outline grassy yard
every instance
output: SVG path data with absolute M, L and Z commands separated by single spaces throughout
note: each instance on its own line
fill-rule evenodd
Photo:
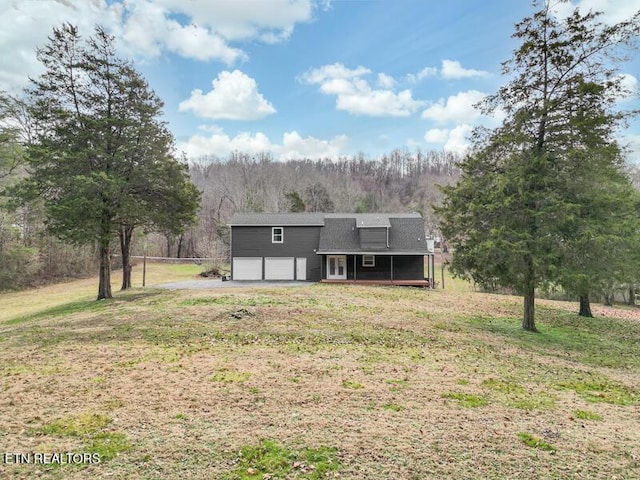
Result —
M 640 478 L 640 311 L 599 307 L 597 319 L 578 319 L 576 304 L 540 300 L 537 311 L 540 335 L 520 331 L 520 298 L 477 293 L 462 285 L 446 290 L 311 284 L 304 287 L 175 291 L 136 288 L 109 301 L 94 302 L 95 278 L 27 292 L 0 295 L 0 452 L 0 477 L 57 479 L 112 478 L 152 479 L 169 478 L 269 479 L 282 478 L 460 479 L 511 478 Z M 7 462 L 6 453 L 66 453 L 87 454 L 87 463 L 22 465 Z M 160 266 L 147 284 L 193 276 L 198 267 Z

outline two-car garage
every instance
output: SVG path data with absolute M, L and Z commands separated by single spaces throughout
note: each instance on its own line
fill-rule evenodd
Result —
M 232 264 L 232 276 L 233 280 L 306 280 L 306 258 L 282 257 L 234 257 Z

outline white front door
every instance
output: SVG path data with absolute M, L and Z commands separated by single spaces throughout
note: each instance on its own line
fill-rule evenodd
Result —
M 347 279 L 346 255 L 327 255 L 327 272 L 326 279 Z
M 306 280 L 307 259 L 303 257 L 301 257 L 296 259 L 296 279 L 299 280 Z

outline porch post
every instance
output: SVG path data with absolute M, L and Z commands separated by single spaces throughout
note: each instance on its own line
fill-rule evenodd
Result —
M 429 282 L 429 287 L 432 288 L 431 276 L 430 272 L 431 266 L 430 256 L 428 253 L 426 258 L 427 260 L 427 278 Z
M 395 280 L 394 279 L 393 270 L 393 255 L 391 255 L 391 281 Z
M 435 289 L 435 254 L 431 254 L 432 268 L 432 276 L 433 278 L 431 284 L 432 282 L 432 288 Z
M 357 256 L 358 255 L 354 254 L 354 281 L 357 280 Z

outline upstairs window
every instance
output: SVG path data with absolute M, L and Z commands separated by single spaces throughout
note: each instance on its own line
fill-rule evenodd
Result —
M 363 255 L 362 260 L 362 266 L 365 267 L 374 267 L 375 265 L 375 256 L 373 255 Z
M 283 227 L 272 227 L 272 243 L 283 243 L 284 235 L 284 231 Z

